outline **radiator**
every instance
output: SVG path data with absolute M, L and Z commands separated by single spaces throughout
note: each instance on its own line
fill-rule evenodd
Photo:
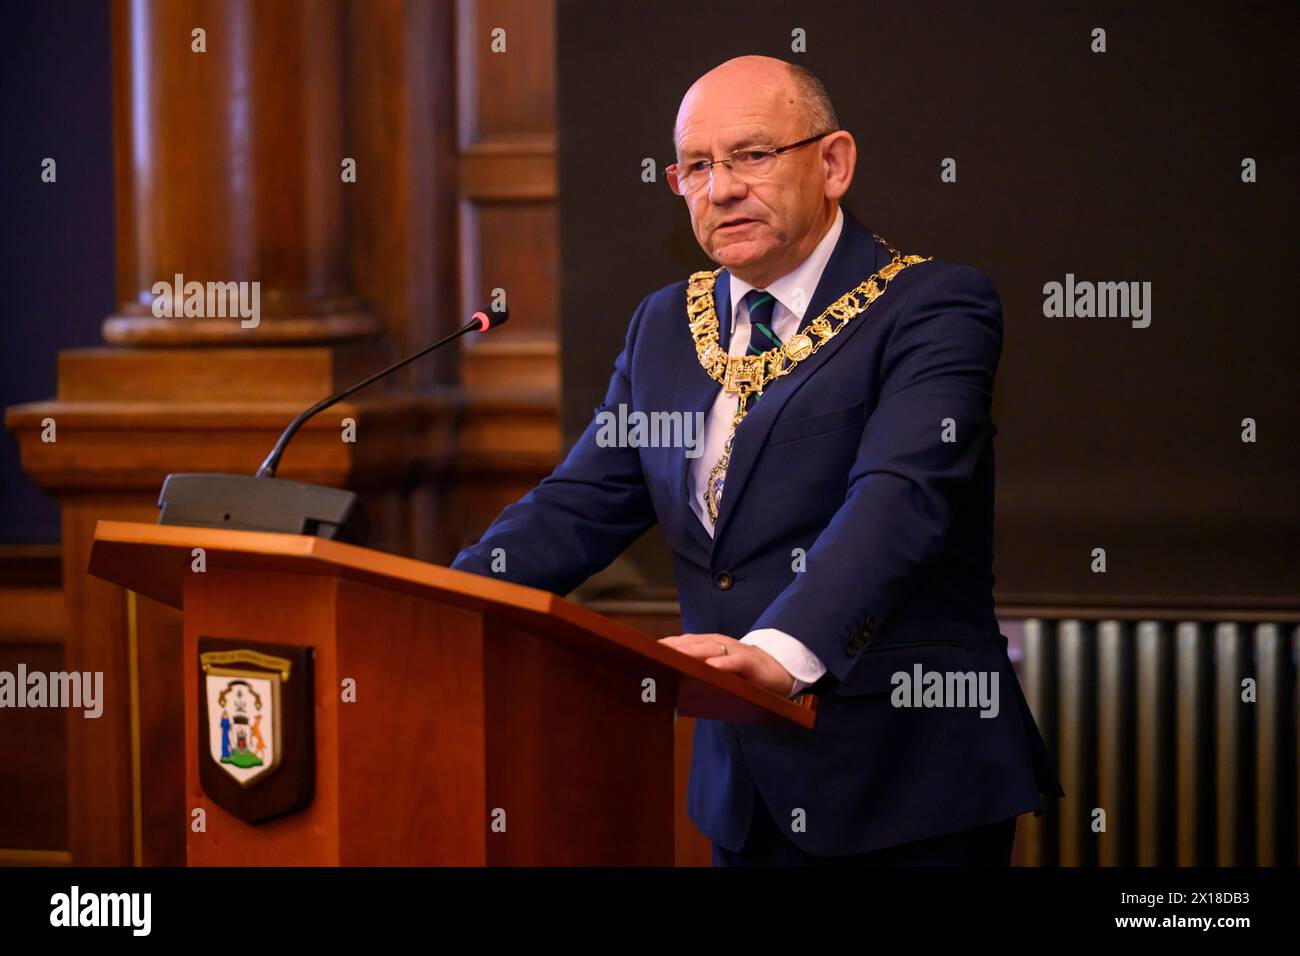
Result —
M 1029 705 L 1058 764 L 1065 798 L 1046 798 L 1043 815 L 1022 817 L 1015 858 L 1026 865 L 1101 866 L 1141 865 L 1295 866 L 1297 862 L 1297 759 L 1300 737 L 1300 696 L 1297 692 L 1300 628 L 1296 624 L 1239 621 L 1032 619 L 1002 621 Z M 1253 703 L 1243 700 L 1247 678 L 1253 680 Z

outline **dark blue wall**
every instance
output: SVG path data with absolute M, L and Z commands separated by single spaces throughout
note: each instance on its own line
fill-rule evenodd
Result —
M 1005 334 L 994 405 L 998 475 L 996 568 L 1002 595 L 1097 595 L 1206 601 L 1229 597 L 1293 599 L 1300 590 L 1300 417 L 1296 413 L 1296 225 L 1300 218 L 1300 59 L 1300 5 L 1294 1 L 1153 3 L 912 0 L 904 4 L 730 0 L 667 0 L 641 4 L 567 0 L 557 6 L 562 373 L 565 435 L 575 441 L 601 399 L 635 307 L 647 293 L 712 265 L 694 242 L 684 205 L 663 183 L 642 181 L 643 159 L 673 159 L 672 127 L 681 96 L 697 77 L 731 56 L 755 52 L 799 61 L 828 83 L 841 124 L 858 139 L 858 168 L 846 205 L 863 222 L 902 249 L 975 266 L 992 276 L 1003 298 Z M 1153 325 L 1143 331 L 1109 320 L 1045 318 L 1043 285 L 1068 273 L 1090 281 L 1152 281 Z M 1105 575 L 1092 573 L 1088 555 L 1105 545 L 1111 564 Z M 1240 163 L 1248 155 L 1259 162 L 1259 182 L 1243 184 Z M 958 159 L 958 182 L 940 182 L 942 157 Z M 1091 53 L 1091 30 L 1107 28 L 1108 53 Z M 1257 444 L 1239 439 L 1245 416 L 1260 426 Z M 789 50 L 794 27 L 806 29 L 808 53 Z
M 56 357 L 60 349 L 98 344 L 100 323 L 114 307 L 114 240 L 109 5 L 105 0 L 33 0 L 6 4 L 0 14 L 0 198 L 0 407 L 54 397 L 56 390 Z M 7 430 L 0 430 L 0 543 L 54 542 L 60 536 L 57 506 L 20 471 L 18 443 Z M 41 162 L 47 156 L 57 160 L 57 183 L 41 182 Z

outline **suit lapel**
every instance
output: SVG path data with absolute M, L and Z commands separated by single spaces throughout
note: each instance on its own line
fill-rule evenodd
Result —
M 786 376 L 774 382 L 746 415 L 737 429 L 726 477 L 720 510 L 713 537 L 713 548 L 717 547 L 768 433 L 788 400 L 803 383 L 809 381 L 865 322 L 863 317 L 855 317 L 833 338 Z M 859 284 L 884 264 L 886 254 L 876 243 L 871 232 L 855 220 L 846 209 L 842 233 L 818 283 L 800 326 L 801 331 L 840 296 Z

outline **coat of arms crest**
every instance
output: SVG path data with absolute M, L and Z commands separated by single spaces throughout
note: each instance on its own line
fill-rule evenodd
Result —
M 300 809 L 310 802 L 314 781 L 314 747 L 312 721 L 311 648 L 250 644 L 201 636 L 199 650 L 200 781 L 206 794 L 220 807 L 251 824 Z

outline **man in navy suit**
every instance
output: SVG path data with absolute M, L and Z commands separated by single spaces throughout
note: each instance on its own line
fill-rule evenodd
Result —
M 714 864 L 1007 864 L 1017 815 L 1040 808 L 1039 792 L 1061 794 L 1052 765 L 1010 665 L 992 606 L 992 552 L 994 473 L 990 404 L 1002 337 L 1000 301 L 990 279 L 975 269 L 917 257 L 907 261 L 839 207 L 856 167 L 856 141 L 839 127 L 825 87 L 805 69 L 765 57 L 741 57 L 700 77 L 681 102 L 675 132 L 678 161 L 664 172 L 673 191 L 684 199 L 698 244 L 721 269 L 654 291 L 636 309 L 599 413 L 555 472 L 501 515 L 477 544 L 461 552 L 451 567 L 492 576 L 494 553 L 507 555 L 505 579 L 564 594 L 604 567 L 652 524 L 660 524 L 672 551 L 685 632 L 664 643 L 780 694 L 817 693 L 820 706 L 812 732 L 697 721 L 688 798 L 690 817 L 714 843 Z M 702 415 L 705 431 L 690 448 L 605 441 L 603 420 L 618 410 Z M 872 275 L 879 295 L 862 294 Z

